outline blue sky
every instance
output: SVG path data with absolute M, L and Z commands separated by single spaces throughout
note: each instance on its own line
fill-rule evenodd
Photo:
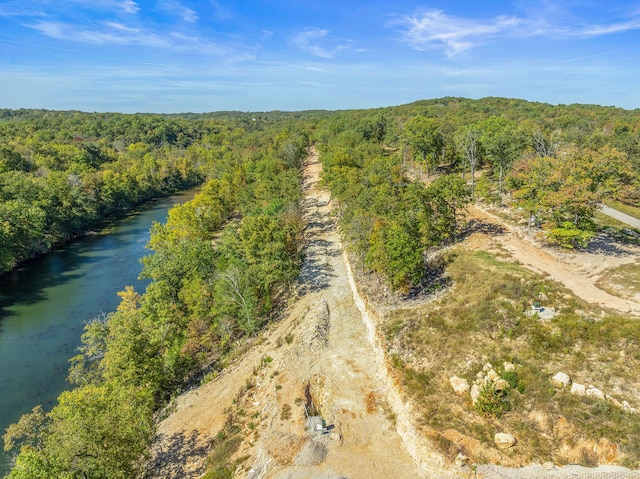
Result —
M 365 108 L 394 105 L 443 96 L 483 97 L 499 96 L 554 103 L 591 103 L 640 109 L 640 3 L 629 1 L 473 1 L 316 1 L 131 0 L 0 0 L 0 108 L 77 109 L 87 111 L 149 112 L 199 112 L 229 110 L 251 111 Z

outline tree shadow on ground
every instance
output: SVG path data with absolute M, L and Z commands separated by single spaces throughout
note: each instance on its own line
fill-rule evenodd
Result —
M 463 240 L 475 233 L 480 233 L 492 236 L 497 236 L 506 234 L 508 229 L 498 224 L 480 219 L 470 219 L 461 231 L 459 235 L 459 240 Z
M 584 251 L 588 253 L 607 255 L 607 256 L 622 257 L 637 256 L 637 250 L 635 251 L 609 235 L 603 234 L 599 234 L 591 240 L 588 246 Z
M 335 244 L 322 239 L 314 239 L 309 242 L 307 246 L 307 254 L 304 260 L 298 280 L 299 287 L 299 291 L 304 294 L 320 291 L 329 287 L 332 279 L 335 275 L 329 260 L 333 257 L 339 256 L 341 252 Z
M 205 463 L 204 459 L 209 449 L 208 443 L 200 441 L 196 431 L 192 431 L 186 435 L 181 432 L 168 437 L 162 434 L 158 435 L 154 453 L 148 467 L 151 477 L 161 477 L 165 479 L 187 479 L 200 477 L 205 471 Z

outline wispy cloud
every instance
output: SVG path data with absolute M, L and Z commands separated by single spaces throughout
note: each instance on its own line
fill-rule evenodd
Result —
M 194 10 L 183 5 L 177 0 L 163 0 L 158 3 L 159 8 L 180 18 L 183 22 L 190 23 L 195 23 L 199 18 L 197 14 Z
M 484 22 L 476 20 L 450 16 L 441 10 L 421 10 L 414 14 L 405 16 L 393 24 L 398 24 L 404 27 L 403 38 L 409 45 L 418 50 L 443 49 L 448 56 L 453 56 L 470 48 L 481 42 L 485 41 L 489 38 L 513 29 L 523 22 L 520 18 L 508 16 L 500 16 Z
M 614 34 L 640 29 L 640 15 L 636 18 L 615 23 L 587 26 L 586 26 L 573 32 L 575 35 L 583 37 L 591 37 Z
M 110 45 L 129 46 L 141 46 L 157 48 L 175 52 L 216 57 L 225 61 L 234 63 L 255 60 L 255 48 L 232 42 L 223 43 L 195 35 L 189 35 L 176 31 L 168 31 L 160 33 L 153 30 L 137 26 L 128 25 L 121 22 L 103 21 L 96 24 L 81 26 L 69 23 L 50 21 L 40 21 L 28 26 L 51 38 L 102 46 Z
M 395 27 L 400 26 L 403 41 L 417 50 L 443 50 L 447 56 L 451 57 L 479 45 L 501 38 L 521 38 L 539 36 L 561 39 L 583 39 L 626 32 L 640 29 L 640 13 L 636 12 L 625 18 L 604 23 L 579 22 L 574 18 L 573 23 L 551 16 L 544 16 L 539 13 L 534 17 L 529 17 L 510 15 L 503 15 L 484 20 L 451 16 L 440 10 L 433 9 L 429 10 L 419 10 L 412 14 L 402 16 L 391 22 L 387 26 Z
M 133 0 L 91 0 L 89 3 L 85 0 L 71 0 L 84 8 L 99 9 L 112 11 L 117 13 L 132 14 L 137 14 L 140 10 L 140 6 Z
M 52 38 L 99 45 L 109 44 L 124 45 L 130 44 L 156 47 L 169 46 L 166 37 L 160 35 L 142 28 L 128 26 L 124 24 L 115 22 L 102 22 L 92 28 L 73 24 L 55 21 L 42 21 L 27 25 L 42 34 Z
M 43 10 L 36 5 L 31 5 L 28 3 L 17 1 L 6 1 L 1 3 L 0 4 L 0 17 L 14 17 L 29 16 L 33 17 L 40 16 L 44 16 Z
M 348 48 L 348 45 L 344 44 L 336 44 L 336 42 L 327 38 L 330 31 L 316 28 L 310 28 L 299 33 L 292 38 L 291 43 L 302 51 L 321 58 L 331 59 L 340 51 Z M 327 46 L 327 43 L 333 43 L 333 46 Z M 324 45 L 319 44 L 324 40 Z

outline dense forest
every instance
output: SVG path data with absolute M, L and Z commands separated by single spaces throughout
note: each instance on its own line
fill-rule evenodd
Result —
M 429 268 L 424 253 L 455 241 L 463 227 L 465 205 L 477 200 L 520 207 L 530 225 L 542 230 L 550 242 L 566 247 L 584 247 L 599 228 L 593 218 L 600 204 L 613 199 L 639 207 L 640 149 L 640 111 L 585 105 L 552 105 L 500 98 L 476 100 L 446 98 L 375 110 L 248 113 L 226 112 L 198 115 L 134 115 L 28 110 L 0 110 L 0 271 L 7 271 L 24 260 L 85 231 L 95 222 L 153 197 L 198 184 L 202 190 L 192 201 L 171 209 L 166 223 L 154 225 L 142 276 L 153 280 L 144 293 L 124 286 L 117 311 L 87 323 L 78 355 L 72 359 L 68 377 L 73 388 L 62 394 L 52 412 L 37 407 L 5 432 L 5 449 L 18 452 L 11 478 L 131 478 L 143 473 L 145 457 L 154 433 L 154 415 L 173 396 L 207 372 L 223 370 L 232 352 L 277 317 L 293 288 L 303 259 L 305 222 L 302 213 L 301 173 L 307 148 L 313 144 L 320 150 L 324 171 L 323 180 L 337 203 L 337 219 L 343 237 L 362 267 L 376 273 L 393 288 L 404 292 L 419 287 Z

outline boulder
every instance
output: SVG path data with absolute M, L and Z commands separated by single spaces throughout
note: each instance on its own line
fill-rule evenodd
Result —
M 481 385 L 477 384 L 473 384 L 471 387 L 470 391 L 470 395 L 473 403 L 475 404 L 477 401 L 480 394 L 482 388 Z
M 466 379 L 453 375 L 449 380 L 450 383 L 455 393 L 460 395 L 465 394 L 470 391 L 470 386 Z
M 510 388 L 509 384 L 506 380 L 502 379 L 497 379 L 499 380 L 495 381 L 494 386 L 496 391 L 505 391 Z
M 460 452 L 455 459 L 455 463 L 456 467 L 461 468 L 465 468 L 467 465 L 469 458 Z
M 505 362 L 504 361 L 503 366 L 505 372 L 510 372 L 515 371 L 516 367 L 513 363 L 509 362 Z
M 572 383 L 570 392 L 572 395 L 581 396 L 585 396 L 586 394 L 586 388 L 584 385 L 577 383 Z
M 515 446 L 516 442 L 515 437 L 509 434 L 505 433 L 496 433 L 494 437 L 494 441 L 497 447 L 502 450 L 511 448 Z
M 558 372 L 554 377 L 553 375 L 552 382 L 555 384 L 559 386 L 566 387 L 570 385 L 571 385 L 572 381 L 570 377 L 565 373 L 561 372 Z
M 487 373 L 487 378 L 492 381 L 495 382 L 500 379 L 500 377 L 496 371 L 492 369 L 490 369 Z
M 590 387 L 586 389 L 586 396 L 598 399 L 604 400 L 605 398 L 605 393 L 599 389 L 594 387 L 595 386 L 588 386 Z

